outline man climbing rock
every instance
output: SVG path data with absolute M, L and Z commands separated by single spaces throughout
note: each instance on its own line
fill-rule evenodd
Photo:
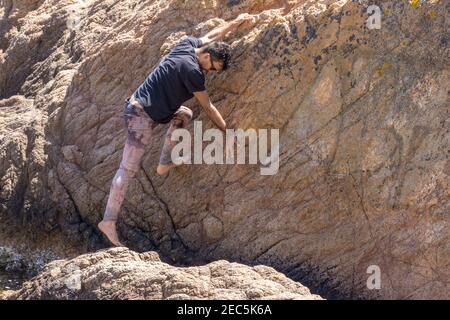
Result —
M 128 134 L 119 168 L 113 179 L 103 219 L 98 225 L 103 234 L 116 246 L 124 246 L 119 242 L 116 226 L 116 222 L 130 181 L 139 170 L 146 146 L 150 141 L 152 131 L 157 123 L 170 123 L 162 150 L 157 171 L 158 175 L 163 175 L 176 165 L 171 161 L 171 151 L 175 143 L 170 138 L 173 131 L 178 128 L 186 128 L 192 117 L 192 111 L 181 104 L 195 96 L 205 112 L 218 128 L 224 131 L 228 128 L 226 123 L 219 112 L 211 102 L 205 87 L 205 74 L 211 71 L 225 71 L 230 63 L 230 48 L 226 43 L 217 41 L 228 33 L 234 31 L 244 22 L 253 21 L 253 17 L 248 14 L 241 14 L 234 20 L 211 31 L 201 38 L 189 37 L 179 42 L 175 47 L 160 63 L 127 101 L 124 108 L 124 116 L 127 127 Z

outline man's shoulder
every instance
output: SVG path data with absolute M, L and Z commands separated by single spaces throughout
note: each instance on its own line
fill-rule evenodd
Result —
M 187 36 L 183 38 L 177 43 L 176 47 L 183 46 L 187 46 L 191 47 L 198 48 L 202 46 L 202 40 L 193 36 Z
M 169 57 L 176 57 L 181 58 L 181 60 L 188 62 L 195 62 L 196 59 L 195 54 L 196 45 L 201 44 L 201 40 L 197 39 L 193 37 L 188 37 L 179 41 L 171 51 L 168 56 Z

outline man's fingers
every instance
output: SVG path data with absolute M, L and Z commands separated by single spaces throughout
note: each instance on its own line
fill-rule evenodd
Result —
M 230 157 L 233 153 L 234 151 L 234 147 L 236 139 L 235 141 L 234 138 L 232 142 L 229 142 L 227 141 L 225 149 L 225 156 L 226 158 Z
M 247 13 L 243 13 L 239 15 L 239 16 L 235 19 L 241 23 L 247 22 L 251 22 L 249 21 L 253 22 L 254 21 L 254 17 L 251 15 Z

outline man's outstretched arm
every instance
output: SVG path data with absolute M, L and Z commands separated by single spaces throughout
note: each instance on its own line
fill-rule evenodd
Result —
M 194 92 L 194 95 L 208 116 L 218 128 L 224 132 L 226 132 L 227 127 L 226 123 L 220 113 L 215 107 L 212 103 L 207 92 L 208 91 L 203 91 L 199 92 Z
M 253 16 L 246 13 L 242 13 L 244 14 L 241 14 L 235 19 L 230 22 L 229 22 L 222 26 L 216 28 L 207 33 L 206 35 L 200 38 L 202 40 L 202 44 L 205 45 L 218 40 L 225 36 L 227 33 L 231 31 L 235 31 L 242 23 L 250 21 L 254 21 L 254 17 Z

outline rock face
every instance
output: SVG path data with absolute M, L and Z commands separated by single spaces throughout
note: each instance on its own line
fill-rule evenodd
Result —
M 311 300 L 322 299 L 318 296 L 311 294 L 307 288 L 289 279 L 272 268 L 264 266 L 250 267 L 221 260 L 201 267 L 177 268 L 161 262 L 156 252 L 148 252 L 139 254 L 124 248 L 117 248 L 104 251 L 80 256 L 72 260 L 58 260 L 48 264 L 40 275 L 25 283 L 21 290 L 8 294 L 8 299 L 292 299 Z
M 208 77 L 207 87 L 213 101 L 229 123 L 243 129 L 280 128 L 280 169 L 275 176 L 261 176 L 259 165 L 191 165 L 178 168 L 165 177 L 157 177 L 155 170 L 166 126 L 157 126 L 140 171 L 130 187 L 120 220 L 120 237 L 135 250 L 157 249 L 161 254 L 182 261 L 226 259 L 245 263 L 269 265 L 329 297 L 356 298 L 450 298 L 449 158 L 449 75 L 448 2 L 438 0 L 411 4 L 407 1 L 373 1 L 381 11 L 381 29 L 367 29 L 367 1 L 324 1 L 129 0 L 117 1 L 5 0 L 0 10 L 0 200 L 0 233 L 14 235 L 29 230 L 30 238 L 58 233 L 89 248 L 98 248 L 103 244 L 95 227 L 103 215 L 111 180 L 119 164 L 125 136 L 121 114 L 124 100 L 133 92 L 162 57 L 184 34 L 200 35 L 245 11 L 255 15 L 255 22 L 243 26 L 227 39 L 232 45 L 234 61 L 230 71 Z M 380 270 L 381 289 L 369 291 L 367 270 Z M 189 102 L 196 120 L 201 120 L 205 129 L 213 126 L 193 100 Z

